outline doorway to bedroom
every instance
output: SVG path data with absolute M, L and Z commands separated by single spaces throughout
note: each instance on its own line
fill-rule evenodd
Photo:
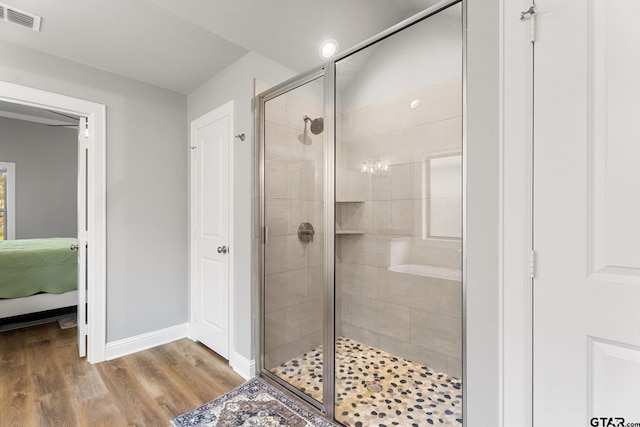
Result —
M 5 102 L 0 102 L 0 226 L 0 296 L 3 300 L 0 330 L 14 330 L 56 321 L 65 329 L 77 325 L 78 287 L 78 258 L 75 250 L 78 244 L 78 165 L 79 117 L 45 109 Z
M 0 192 L 2 211 L 2 238 L 0 244 L 0 324 L 6 329 L 31 325 L 50 321 L 69 313 L 67 322 L 61 322 L 61 327 L 66 327 L 76 319 L 78 354 L 93 363 L 105 360 L 105 248 L 104 129 L 105 109 L 103 105 L 11 84 L 0 82 L 0 161 L 4 164 Z

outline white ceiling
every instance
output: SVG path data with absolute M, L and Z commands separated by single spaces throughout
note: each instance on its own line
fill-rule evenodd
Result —
M 251 50 L 255 51 L 300 73 L 323 63 L 318 54 L 321 42 L 332 37 L 339 42 L 342 52 L 410 16 L 434 4 L 438 0 L 2 0 L 8 5 L 43 17 L 41 31 L 37 32 L 0 20 L 0 40 L 61 57 L 127 77 L 186 94 Z

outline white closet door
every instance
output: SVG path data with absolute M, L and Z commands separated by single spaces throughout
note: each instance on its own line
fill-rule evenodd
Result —
M 229 322 L 230 286 L 229 279 L 230 259 L 229 236 L 230 220 L 229 216 L 230 200 L 229 194 L 230 180 L 230 152 L 232 139 L 233 103 L 230 102 L 192 122 L 192 166 L 193 170 L 192 183 L 192 249 L 192 299 L 195 338 L 225 358 L 229 359 Z
M 534 287 L 534 422 L 536 426 L 626 425 L 630 422 L 640 423 L 640 129 L 638 125 L 640 114 L 640 3 L 636 0 L 537 0 L 537 41 L 535 47 L 535 134 L 534 245 L 537 261 Z M 606 420 L 591 421 L 592 417 L 602 417 Z

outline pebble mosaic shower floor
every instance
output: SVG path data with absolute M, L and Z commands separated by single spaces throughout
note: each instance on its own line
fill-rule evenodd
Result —
M 336 340 L 336 419 L 347 426 L 363 427 L 374 426 L 400 426 L 404 427 L 431 426 L 462 426 L 462 394 L 461 381 L 455 378 L 348 338 L 341 337 Z M 320 346 L 271 370 L 275 374 L 317 400 L 322 400 L 322 347 Z

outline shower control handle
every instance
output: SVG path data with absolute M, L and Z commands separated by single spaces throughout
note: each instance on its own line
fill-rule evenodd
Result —
M 306 243 L 314 241 L 313 240 L 313 235 L 315 234 L 315 230 L 313 228 L 312 224 L 311 224 L 307 222 L 304 222 L 299 225 L 298 232 L 298 234 L 299 240 Z

